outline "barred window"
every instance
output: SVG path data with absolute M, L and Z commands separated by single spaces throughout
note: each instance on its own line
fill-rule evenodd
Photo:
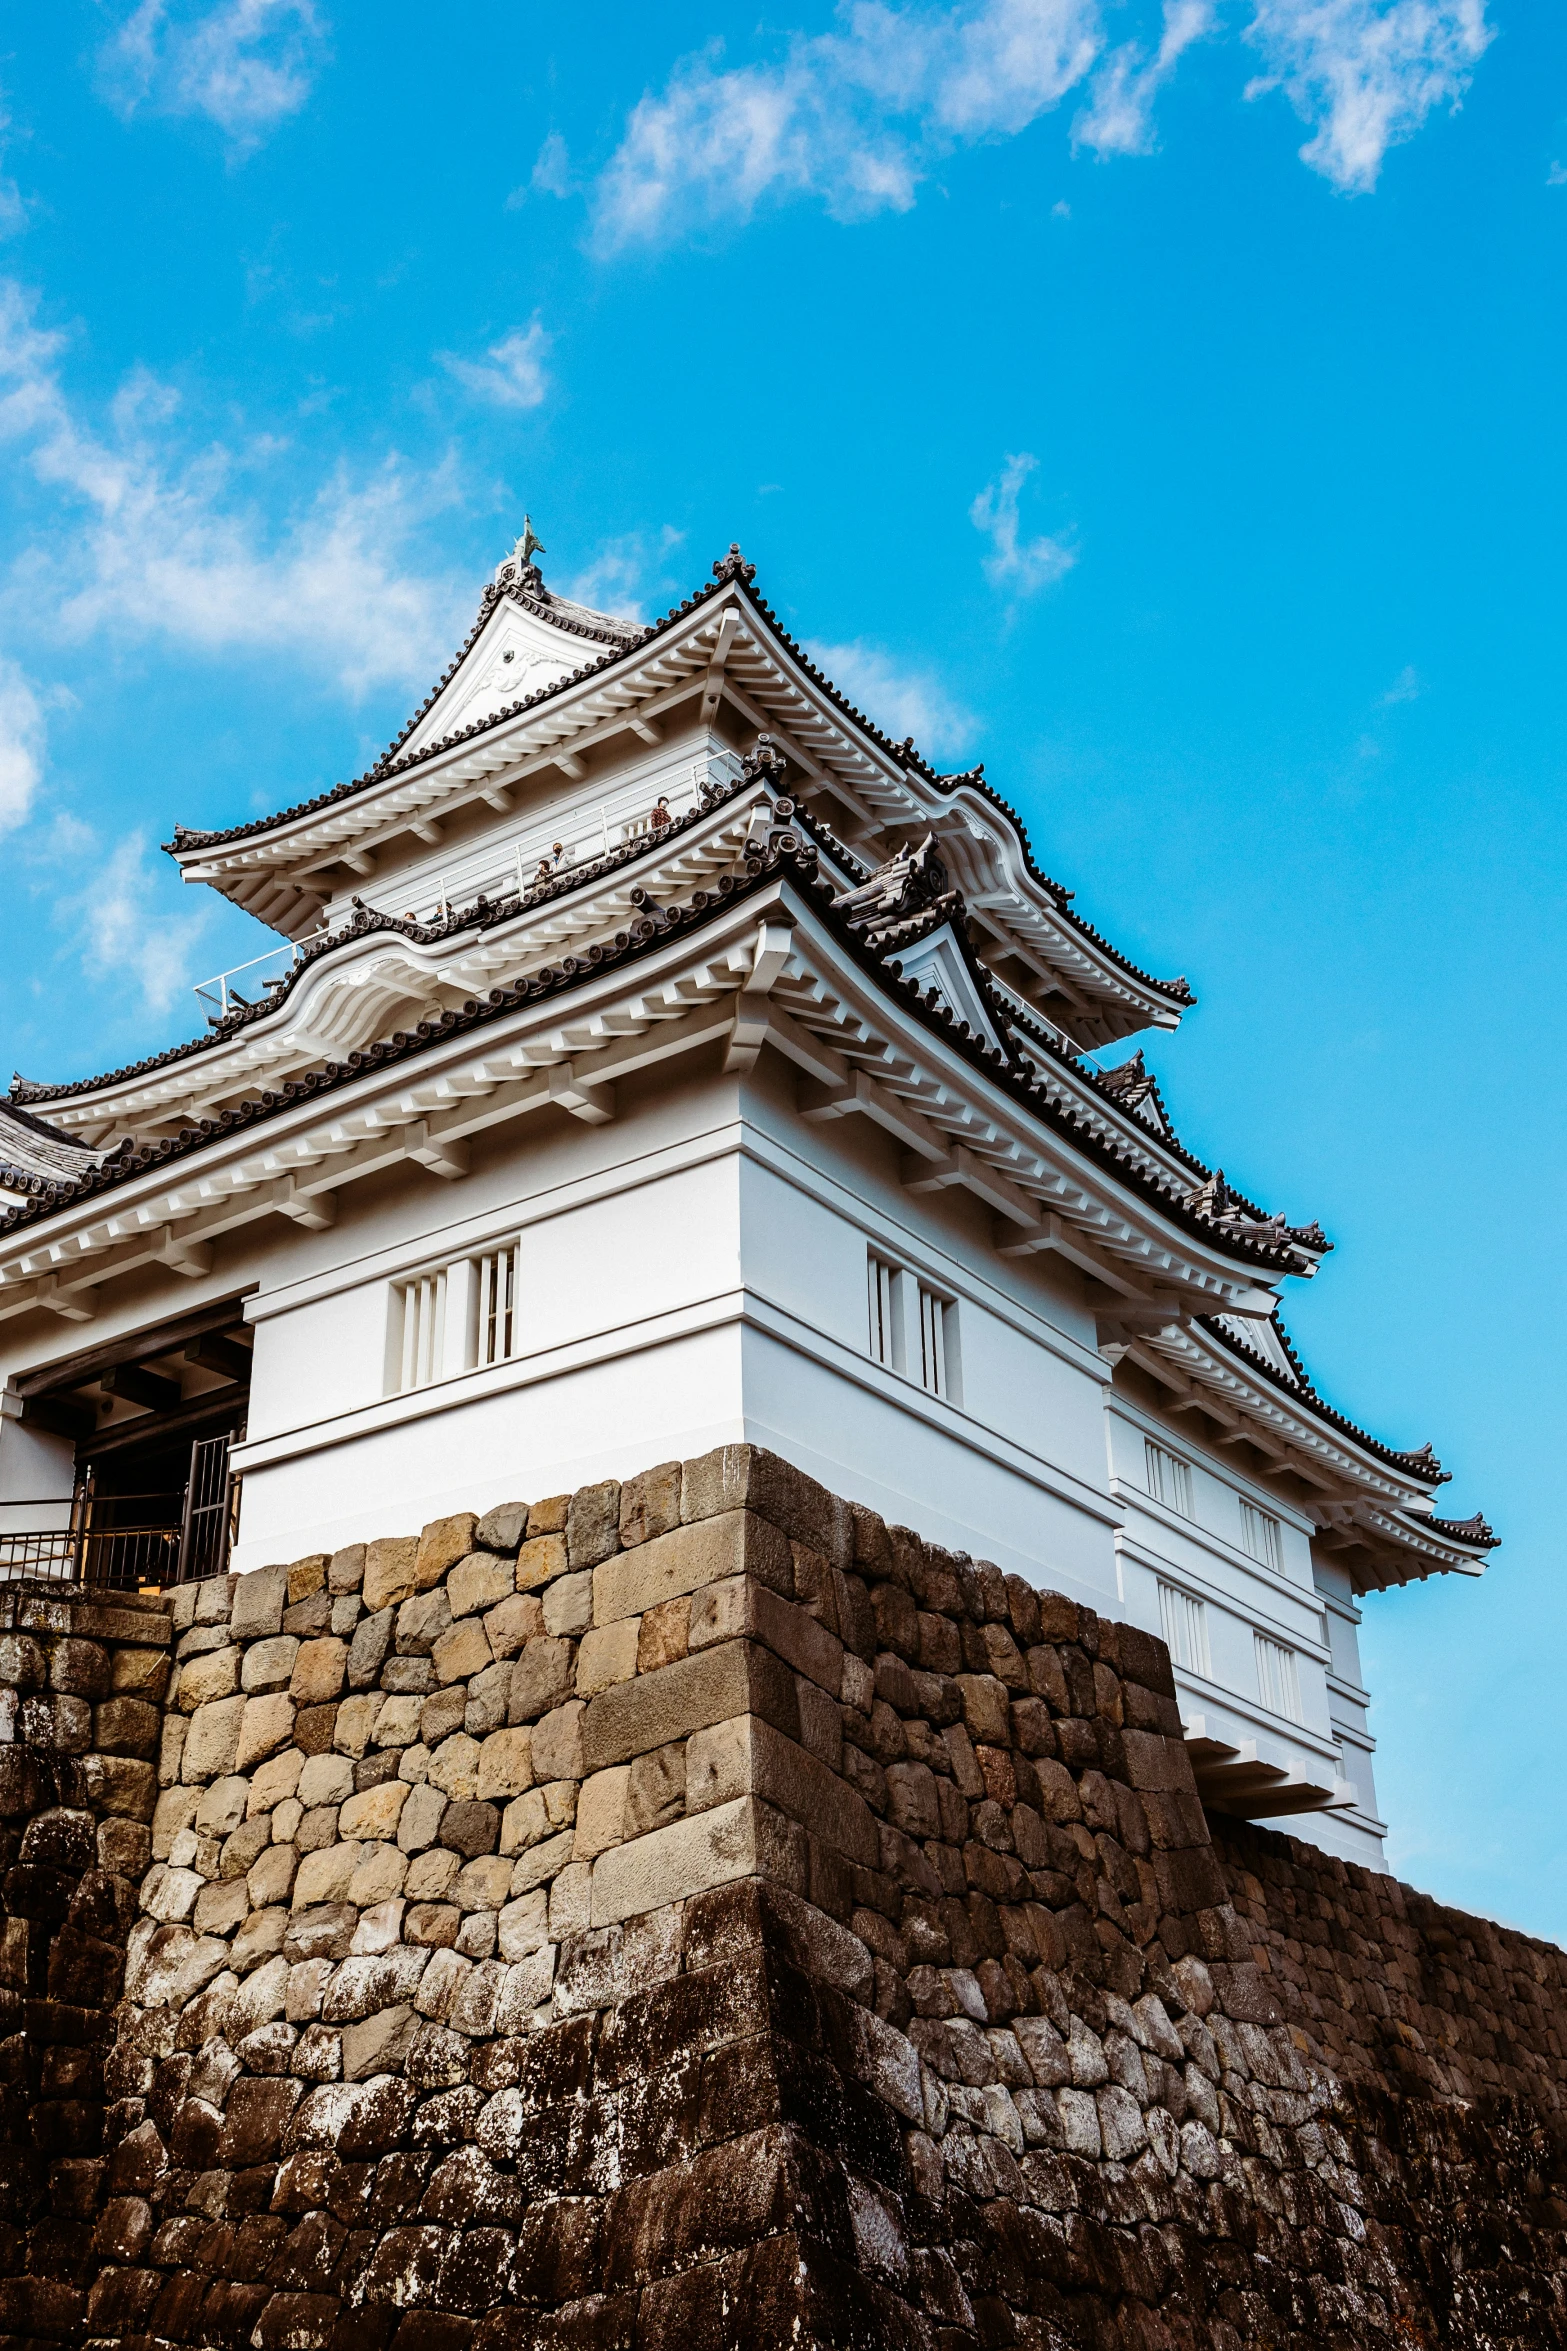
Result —
M 1172 1510 L 1188 1518 L 1193 1517 L 1191 1471 L 1189 1462 L 1150 1439 L 1145 1441 L 1147 1489 L 1151 1495 Z
M 1212 1679 L 1206 1605 L 1202 1600 L 1171 1584 L 1161 1581 L 1158 1586 L 1162 1634 L 1174 1663 L 1206 1679 Z
M 927 1392 L 944 1397 L 948 1391 L 947 1342 L 948 1304 L 939 1294 L 921 1285 L 919 1292 L 920 1318 L 920 1381 Z
M 516 1353 L 520 1307 L 518 1242 L 512 1241 L 490 1252 L 459 1259 L 392 1286 L 386 1384 L 388 1393 L 409 1392 L 474 1369 L 492 1367 Z
M 869 1322 L 869 1351 L 872 1359 L 889 1369 L 897 1368 L 897 1349 L 895 1341 L 896 1294 L 897 1270 L 887 1261 L 872 1252 L 868 1258 Z
M 1263 1704 L 1269 1711 L 1297 1724 L 1303 1720 L 1299 1686 L 1297 1654 L 1293 1649 L 1258 1632 L 1254 1635 L 1259 1693 Z
M 1276 1571 L 1282 1571 L 1282 1533 L 1280 1520 L 1243 1499 L 1240 1504 L 1243 1546 L 1252 1558 Z
M 918 1383 L 929 1393 L 952 1401 L 956 1387 L 957 1303 L 923 1282 L 915 1274 L 872 1251 L 868 1256 L 868 1352 L 874 1361 Z

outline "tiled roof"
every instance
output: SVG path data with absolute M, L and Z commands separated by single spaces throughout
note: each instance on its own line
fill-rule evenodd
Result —
M 0 1191 L 43 1197 L 72 1181 L 84 1166 L 92 1164 L 97 1156 L 61 1131 L 13 1104 L 0 1103 Z
M 507 594 L 539 611 L 545 608 L 515 588 L 487 587 L 475 624 L 431 693 L 377 761 L 361 775 L 274 815 L 219 829 L 200 830 L 178 827 L 166 848 L 171 854 L 223 845 L 259 835 L 342 802 L 399 771 L 474 738 L 554 698 L 669 630 L 734 580 L 773 636 L 842 714 L 896 760 L 950 796 L 966 785 L 980 793 L 1014 827 L 1029 875 L 1051 897 L 1062 919 L 1133 979 L 1187 1008 L 1196 1000 L 1184 977 L 1164 981 L 1139 968 L 1071 907 L 1072 894 L 1037 867 L 1023 820 L 987 781 L 981 764 L 961 774 L 944 775 L 916 753 L 912 736 L 896 742 L 883 732 L 818 668 L 754 588 L 755 566 L 744 561 L 736 544 L 712 566 L 714 578 L 654 622 L 615 639 L 583 627 L 575 633 L 604 637 L 607 649 L 594 660 L 488 716 L 401 757 L 402 749 L 465 659 L 501 597 Z M 609 623 L 609 629 L 629 629 L 631 624 Z
M 699 927 L 733 897 L 751 892 L 780 869 L 790 868 L 838 940 L 885 989 L 898 992 L 921 1022 L 1107 1173 L 1156 1201 L 1161 1213 L 1195 1238 L 1262 1272 L 1295 1271 L 1292 1253 L 1221 1229 L 1191 1206 L 1188 1194 L 1052 1096 L 1035 1072 L 971 1033 L 967 1024 L 949 1013 L 936 994 L 892 973 L 882 955 L 834 911 L 834 893 L 815 877 L 815 852 L 799 835 L 785 832 L 765 857 L 748 857 L 743 877 L 722 876 L 712 889 L 698 889 L 684 905 L 642 915 L 606 949 L 594 946 L 509 988 L 494 988 L 485 1000 L 470 999 L 465 1007 L 325 1065 L 156 1142 L 131 1148 L 92 1167 L 43 1201 L 25 1201 L 0 1215 L 0 1234 L 129 1179 L 376 1068 L 412 1057 L 434 1038 L 479 1026 L 522 1003 L 566 991 L 588 973 L 632 962 L 676 931 Z M 366 916 L 366 927 L 395 928 L 418 940 L 441 938 L 476 919 L 473 911 L 437 926 L 392 923 L 388 918 Z M 479 920 L 496 920 L 501 910 L 486 906 Z
M 1277 1312 L 1272 1316 L 1272 1327 L 1296 1375 L 1299 1386 L 1289 1383 L 1272 1363 L 1214 1318 L 1200 1317 L 1203 1330 L 1225 1350 L 1242 1358 L 1250 1371 L 1259 1373 L 1296 1403 L 1307 1403 L 1321 1419 L 1383 1461 L 1432 1489 L 1451 1480 L 1428 1442 L 1417 1449 L 1400 1450 L 1384 1444 L 1326 1402 L 1315 1387 Z M 1445 1526 L 1447 1522 L 1432 1521 L 1434 1525 Z
M 520 909 L 536 909 L 637 860 L 655 845 L 660 849 L 701 821 L 725 798 L 734 796 L 749 780 L 742 776 L 730 784 L 710 787 L 707 799 L 657 832 L 619 845 L 591 863 L 569 869 L 549 881 L 493 902 L 483 898 L 428 925 L 389 915 L 354 900 L 355 913 L 347 923 L 302 943 L 289 974 L 265 999 L 233 1004 L 224 1016 L 211 1022 L 208 1032 L 110 1072 L 80 1080 L 51 1084 L 13 1075 L 9 1091 L 12 1103 L 40 1103 L 84 1096 L 205 1054 L 249 1025 L 271 1018 L 295 991 L 307 969 L 337 949 L 371 933 L 399 934 L 423 946 L 515 918 Z

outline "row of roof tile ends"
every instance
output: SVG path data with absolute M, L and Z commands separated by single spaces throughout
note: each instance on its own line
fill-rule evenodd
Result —
M 205 830 L 178 826 L 164 850 L 173 855 L 251 838 L 331 806 L 481 736 L 560 695 L 648 645 L 735 582 L 764 628 L 849 722 L 894 759 L 949 795 L 966 786 L 982 794 L 1013 828 L 1030 875 L 1052 899 L 1063 919 L 1132 977 L 1179 1005 L 1190 1006 L 1196 999 L 1184 976 L 1168 981 L 1141 970 L 1071 907 L 1073 893 L 1037 868 L 1021 817 L 986 780 L 983 762 L 960 774 L 942 774 L 917 752 L 912 735 L 897 743 L 873 723 L 813 662 L 754 588 L 755 570 L 733 543 L 727 555 L 712 565 L 712 579 L 650 624 L 632 626 L 552 596 L 535 567 L 502 567 L 501 577 L 486 586 L 474 624 L 432 690 L 376 762 L 362 774 L 281 812 L 226 828 Z M 581 667 L 404 757 L 401 752 L 473 648 L 498 603 L 508 597 L 561 630 L 604 643 L 605 650 Z
M 645 901 L 629 930 L 506 987 L 314 1069 L 150 1144 L 127 1139 L 104 1156 L 88 1153 L 21 1105 L 93 1090 L 207 1050 L 248 1023 L 275 1014 L 314 962 L 371 933 L 392 932 L 424 945 L 514 919 L 518 912 L 597 882 L 645 852 L 645 842 L 628 842 L 589 865 L 498 901 L 482 898 L 430 925 L 387 915 L 356 900 L 350 923 L 307 944 L 287 982 L 268 1002 L 234 1008 L 211 1033 L 106 1077 L 51 1089 L 13 1077 L 10 1105 L 0 1105 L 0 1180 L 22 1196 L 0 1215 L 0 1234 L 14 1231 L 364 1074 L 415 1056 L 434 1039 L 474 1029 L 520 1005 L 568 991 L 590 974 L 626 965 L 786 871 L 860 963 L 961 1054 L 1077 1147 L 1157 1199 L 1164 1214 L 1269 1271 L 1296 1272 L 1332 1247 L 1317 1225 L 1294 1228 L 1254 1207 L 1178 1142 L 1141 1053 L 1102 1073 L 1029 1022 L 1029 1054 L 1045 1053 L 1125 1110 L 1152 1099 L 1168 1132 L 1160 1139 L 1200 1179 L 1185 1191 L 1094 1129 L 1069 1103 L 1056 1099 L 1016 1042 L 1014 1016 L 972 948 L 963 907 L 929 841 L 870 874 L 809 813 L 780 797 L 768 845 L 683 903 L 659 908 Z M 1215 1320 L 1203 1317 L 1204 1331 L 1258 1374 L 1382 1460 L 1433 1487 L 1448 1478 L 1429 1443 L 1413 1450 L 1385 1446 L 1318 1395 L 1277 1314 L 1272 1324 L 1293 1371 L 1293 1379 Z M 891 958 L 947 923 L 1006 1050 L 975 1034 L 937 995 L 903 976 Z M 710 787 L 703 805 L 671 823 L 663 842 L 780 766 L 765 743 L 730 784 Z M 1431 1519 L 1433 1531 L 1487 1549 L 1498 1540 L 1481 1515 L 1464 1522 Z M 862 882 L 848 893 L 837 893 L 819 877 L 817 839 Z M 11 1162 L 4 1127 L 10 1121 L 22 1148 Z M 47 1166 L 40 1143 L 58 1163 Z

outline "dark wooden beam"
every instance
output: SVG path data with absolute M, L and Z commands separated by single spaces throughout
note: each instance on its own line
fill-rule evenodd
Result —
M 90 1435 L 97 1427 L 97 1409 L 91 1401 L 71 1394 L 24 1398 L 20 1425 L 77 1441 Z
M 153 1412 L 165 1412 L 177 1407 L 181 1400 L 181 1391 L 178 1381 L 156 1373 L 137 1363 L 126 1363 L 109 1367 L 101 1376 L 100 1384 L 106 1394 L 146 1408 Z
M 239 1426 L 248 1404 L 248 1389 L 237 1383 L 190 1399 L 168 1413 L 146 1414 L 135 1420 L 120 1423 L 78 1443 L 78 1464 L 102 1459 L 135 1446 L 154 1444 L 187 1436 L 194 1437 L 213 1424 Z
M 174 1352 L 201 1336 L 241 1326 L 243 1319 L 243 1295 L 198 1308 L 147 1329 L 79 1351 L 17 1376 L 12 1382 L 13 1392 L 25 1398 L 74 1389 L 101 1377 L 104 1371 L 122 1363 L 137 1362 Z
M 226 1375 L 232 1381 L 249 1382 L 252 1366 L 252 1350 L 225 1331 L 206 1334 L 184 1347 L 184 1359 L 195 1366 Z

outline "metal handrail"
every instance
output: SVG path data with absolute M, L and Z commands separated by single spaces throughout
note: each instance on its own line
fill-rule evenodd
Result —
M 214 1009 L 207 1014 L 210 1021 L 220 1020 L 227 1015 L 231 1005 L 230 983 L 245 973 L 274 962 L 281 956 L 287 956 L 287 967 L 275 980 L 262 983 L 268 987 L 281 986 L 299 958 L 300 948 L 292 943 L 285 943 L 193 986 L 193 991 L 201 1003 Z M 242 1006 L 249 1002 L 234 990 L 231 1001 Z

